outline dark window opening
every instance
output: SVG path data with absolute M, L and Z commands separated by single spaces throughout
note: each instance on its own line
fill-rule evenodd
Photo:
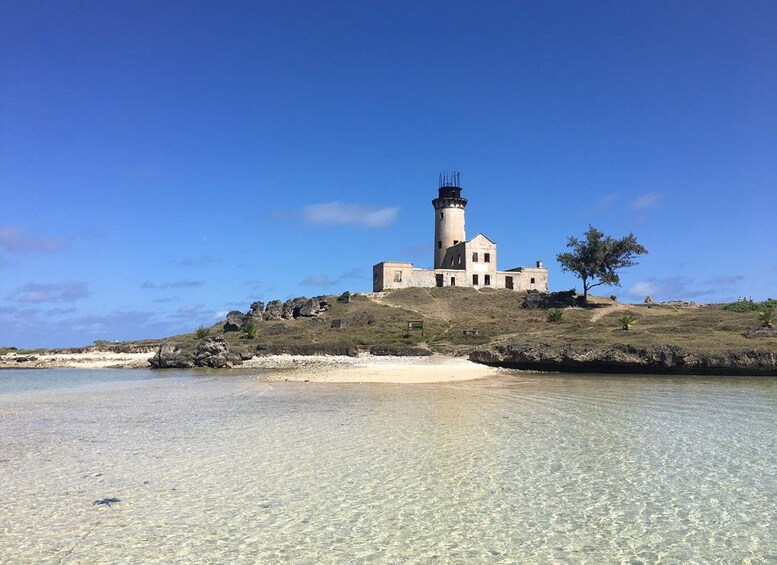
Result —
M 439 240 L 437 245 L 439 250 L 440 249 L 442 248 L 442 242 L 440 241 Z
M 453 244 L 455 245 L 459 243 L 459 242 L 458 240 L 454 240 Z
M 444 218 L 444 212 L 443 214 L 441 211 L 440 216 L 441 219 Z
M 456 279 L 455 277 L 451 277 L 450 280 L 450 286 L 456 286 Z
M 436 286 L 438 287 L 442 287 L 444 282 L 444 276 L 441 274 L 437 274 L 436 277 Z
M 506 276 L 505 281 L 505 288 L 510 289 L 514 289 L 513 277 L 511 276 Z
M 532 277 L 530 280 L 531 285 L 532 284 L 535 284 L 535 278 Z
M 462 258 L 461 254 L 458 255 L 458 259 L 457 261 L 459 266 L 463 265 L 462 264 Z
M 489 261 L 490 263 L 490 253 L 484 253 L 484 262 L 488 263 Z
M 394 273 L 394 282 L 402 282 L 402 271 L 400 270 L 396 270 Z
M 472 261 L 474 262 L 478 262 L 478 253 L 476 252 L 475 251 L 472 255 Z
M 491 282 L 490 277 L 491 276 L 487 274 L 485 275 L 484 276 L 484 285 L 486 286 L 490 286 Z
M 479 282 L 478 276 L 477 274 L 473 274 L 472 277 L 472 282 L 473 286 L 477 286 Z

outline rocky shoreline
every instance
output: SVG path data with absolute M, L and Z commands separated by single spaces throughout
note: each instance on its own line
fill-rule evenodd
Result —
M 556 348 L 544 345 L 508 344 L 470 352 L 469 360 L 495 367 L 524 370 L 581 373 L 694 375 L 759 376 L 777 376 L 777 355 L 773 350 L 755 349 L 733 350 L 720 354 L 692 351 L 676 345 L 661 345 L 642 347 L 620 344 L 601 349 L 566 347 Z

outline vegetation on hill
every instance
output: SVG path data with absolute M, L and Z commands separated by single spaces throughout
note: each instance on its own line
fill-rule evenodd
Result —
M 332 296 L 330 309 L 313 317 L 256 322 L 250 330 L 223 333 L 223 322 L 209 328 L 212 336 L 223 335 L 230 344 L 261 352 L 298 351 L 322 352 L 375 347 L 392 348 L 396 351 L 425 349 L 440 353 L 466 354 L 474 349 L 507 343 L 541 344 L 553 347 L 606 347 L 615 344 L 649 345 L 669 344 L 706 352 L 744 349 L 764 345 L 774 348 L 774 340 L 745 338 L 745 333 L 761 325 L 758 311 L 737 312 L 720 305 L 690 305 L 678 304 L 624 305 L 610 299 L 591 296 L 586 307 L 561 308 L 563 323 L 549 323 L 548 309 L 530 309 L 522 307 L 527 294 L 501 289 L 476 289 L 459 287 L 399 289 L 382 293 L 352 295 L 350 304 L 339 302 Z M 424 321 L 423 331 L 406 329 L 408 321 Z M 198 338 L 192 334 L 175 338 L 179 342 L 193 342 Z M 333 320 L 345 320 L 345 328 L 331 328 Z M 632 320 L 626 333 L 622 330 L 624 318 Z

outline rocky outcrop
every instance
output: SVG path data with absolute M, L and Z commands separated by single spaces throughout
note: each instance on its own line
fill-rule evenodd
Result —
M 244 360 L 250 359 L 253 355 L 245 348 L 230 348 L 224 336 L 215 336 L 202 339 L 193 346 L 185 346 L 178 344 L 162 344 L 154 355 L 149 360 L 151 367 L 156 369 L 165 368 L 191 368 L 198 367 L 227 368 L 241 365 Z
M 522 304 L 523 308 L 530 309 L 538 309 L 561 308 L 575 306 L 578 302 L 578 297 L 575 290 L 545 293 L 535 290 L 529 290 Z
M 245 315 L 253 321 L 264 321 L 264 303 L 261 301 L 254 301 L 250 306 L 249 312 Z
M 278 320 L 282 318 L 283 310 L 283 305 L 280 300 L 273 300 L 267 303 L 264 313 L 264 320 Z
M 242 312 L 234 310 L 236 311 L 230 311 L 227 315 L 225 323 L 223 327 L 224 332 L 232 332 L 239 331 L 241 327 L 246 321 L 246 316 Z
M 549 346 L 507 344 L 490 349 L 482 349 L 471 352 L 469 358 L 473 361 L 490 365 L 518 369 L 548 371 L 601 373 L 637 373 L 717 375 L 766 375 L 777 376 L 777 356 L 776 352 L 757 349 L 735 350 L 717 354 L 688 350 L 679 346 L 661 345 L 640 347 L 622 344 L 600 349 L 578 348 L 567 346 L 557 348 Z

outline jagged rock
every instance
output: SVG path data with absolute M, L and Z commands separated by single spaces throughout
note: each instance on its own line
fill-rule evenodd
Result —
M 319 309 L 321 311 L 328 311 L 330 307 L 330 302 L 328 297 L 326 296 L 319 296 L 314 298 L 314 300 L 318 301 Z
M 348 324 L 347 320 L 341 319 L 335 319 L 330 323 L 330 327 L 333 329 L 340 329 L 347 328 Z
M 653 304 L 654 301 L 653 300 L 651 296 L 647 296 L 644 301 L 644 304 Z
M 544 293 L 537 290 L 529 290 L 522 304 L 523 308 L 532 309 L 538 309 L 561 308 L 575 306 L 578 300 L 577 293 L 573 290 L 548 293 Z
M 273 300 L 267 303 L 264 313 L 264 320 L 277 320 L 282 318 L 283 309 L 283 305 L 280 300 Z
M 230 352 L 226 339 L 222 336 L 215 336 L 202 339 L 194 346 L 184 347 L 177 344 L 162 344 L 149 362 L 152 368 L 184 368 L 203 367 L 222 368 L 242 364 L 243 360 L 251 358 L 250 351 L 239 348 L 234 351 Z
M 282 314 L 283 319 L 290 319 L 299 317 L 299 313 L 301 305 L 308 299 L 305 297 L 299 297 L 287 300 L 283 305 Z
M 298 312 L 298 316 L 309 317 L 317 315 L 321 310 L 320 303 L 318 299 L 314 298 L 304 301 L 299 307 Z
M 351 301 L 351 293 L 348 291 L 344 291 L 337 299 L 338 302 L 346 303 L 350 303 Z
M 161 344 L 154 356 L 148 359 L 151 367 L 156 369 L 163 368 L 190 368 L 195 367 L 193 352 L 191 349 L 185 349 L 175 344 Z
M 226 321 L 223 327 L 224 332 L 228 332 L 239 331 L 241 327 L 246 320 L 246 315 L 239 311 L 235 311 L 228 312 L 226 319 Z
M 250 305 L 250 309 L 246 316 L 254 321 L 264 321 L 264 303 L 261 301 L 255 301 Z
M 214 336 L 202 339 L 198 344 L 194 352 L 193 358 L 196 366 L 203 367 L 207 367 L 220 368 L 229 366 L 235 362 L 235 356 L 230 356 L 229 348 L 226 339 L 222 336 Z M 238 354 L 236 364 L 242 363 Z
M 768 375 L 777 376 L 777 353 L 770 351 L 748 349 L 714 354 L 703 352 L 694 352 L 675 345 L 658 345 L 641 347 L 619 344 L 600 349 L 565 347 L 555 348 L 547 344 L 537 345 L 506 344 L 490 349 L 476 350 L 469 355 L 470 359 L 481 363 L 520 369 L 552 371 L 619 373 L 697 374 L 710 375 Z

